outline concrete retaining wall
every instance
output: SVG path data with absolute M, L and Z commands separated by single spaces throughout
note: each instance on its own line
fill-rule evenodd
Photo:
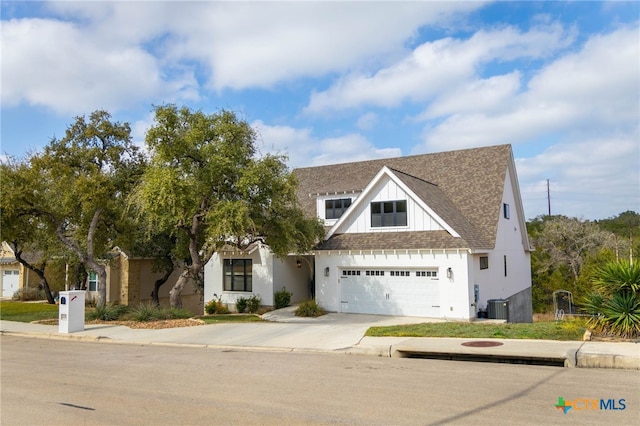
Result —
M 532 299 L 532 292 L 531 287 L 529 287 L 507 298 L 508 302 L 508 322 L 513 323 L 529 323 L 533 322 Z

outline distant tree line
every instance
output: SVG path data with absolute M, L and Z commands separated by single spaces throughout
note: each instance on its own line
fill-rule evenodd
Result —
M 589 296 L 594 290 L 594 281 L 599 270 L 610 262 L 638 262 L 640 251 L 640 214 L 633 211 L 626 211 L 610 218 L 592 221 L 562 216 L 540 216 L 526 223 L 531 243 L 535 249 L 531 254 L 533 307 L 535 312 L 551 312 L 553 308 L 553 292 L 560 289 L 570 291 L 577 302 Z

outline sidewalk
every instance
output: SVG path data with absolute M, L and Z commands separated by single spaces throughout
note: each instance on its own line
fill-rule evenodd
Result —
M 228 323 L 167 329 L 131 329 L 125 326 L 102 324 L 87 324 L 84 331 L 68 334 L 58 333 L 58 326 L 0 321 L 0 334 L 56 339 L 64 339 L 147 345 L 180 345 L 200 347 L 297 352 L 314 352 L 391 357 L 420 357 L 444 359 L 504 362 L 517 362 L 589 368 L 611 368 L 640 370 L 640 343 L 626 343 L 492 339 L 377 337 L 363 337 L 369 326 L 374 326 L 441 321 L 427 318 L 397 317 L 332 313 L 319 318 L 300 318 L 293 315 L 293 308 L 286 308 L 262 315 L 269 322 L 255 323 Z

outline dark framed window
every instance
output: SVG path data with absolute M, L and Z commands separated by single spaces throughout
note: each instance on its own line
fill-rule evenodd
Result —
M 374 227 L 403 226 L 407 226 L 407 200 L 396 200 L 395 201 L 373 202 L 371 204 L 371 226 Z
M 505 219 L 510 219 L 510 208 L 509 204 L 505 203 L 503 203 L 503 215 Z
M 252 292 L 252 259 L 224 259 L 223 270 L 224 291 L 235 291 Z
M 94 271 L 90 271 L 88 275 L 88 291 L 98 291 L 98 279 L 97 275 Z
M 345 198 L 341 199 L 333 199 L 325 201 L 325 219 L 336 219 L 340 218 L 343 214 L 349 207 L 352 201 L 350 198 Z
M 480 268 L 481 270 L 486 269 L 489 267 L 488 256 L 481 256 L 479 260 L 480 260 Z
M 507 277 L 507 257 L 505 254 L 503 258 L 504 262 L 504 276 Z

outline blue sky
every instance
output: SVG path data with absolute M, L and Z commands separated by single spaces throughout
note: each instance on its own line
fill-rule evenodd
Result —
M 546 180 L 550 180 L 552 213 L 588 219 L 606 218 L 627 210 L 640 211 L 640 12 L 639 2 L 220 2 L 135 1 L 131 2 L 62 2 L 1 1 L 1 154 L 20 158 L 45 146 L 52 137 L 61 137 L 74 118 L 100 108 L 110 111 L 114 119 L 131 123 L 134 140 L 143 146 L 145 130 L 152 124 L 151 106 L 170 102 L 209 112 L 232 109 L 258 129 L 260 151 L 288 154 L 290 167 L 296 167 L 388 157 L 510 143 L 513 147 L 527 219 L 547 213 Z

